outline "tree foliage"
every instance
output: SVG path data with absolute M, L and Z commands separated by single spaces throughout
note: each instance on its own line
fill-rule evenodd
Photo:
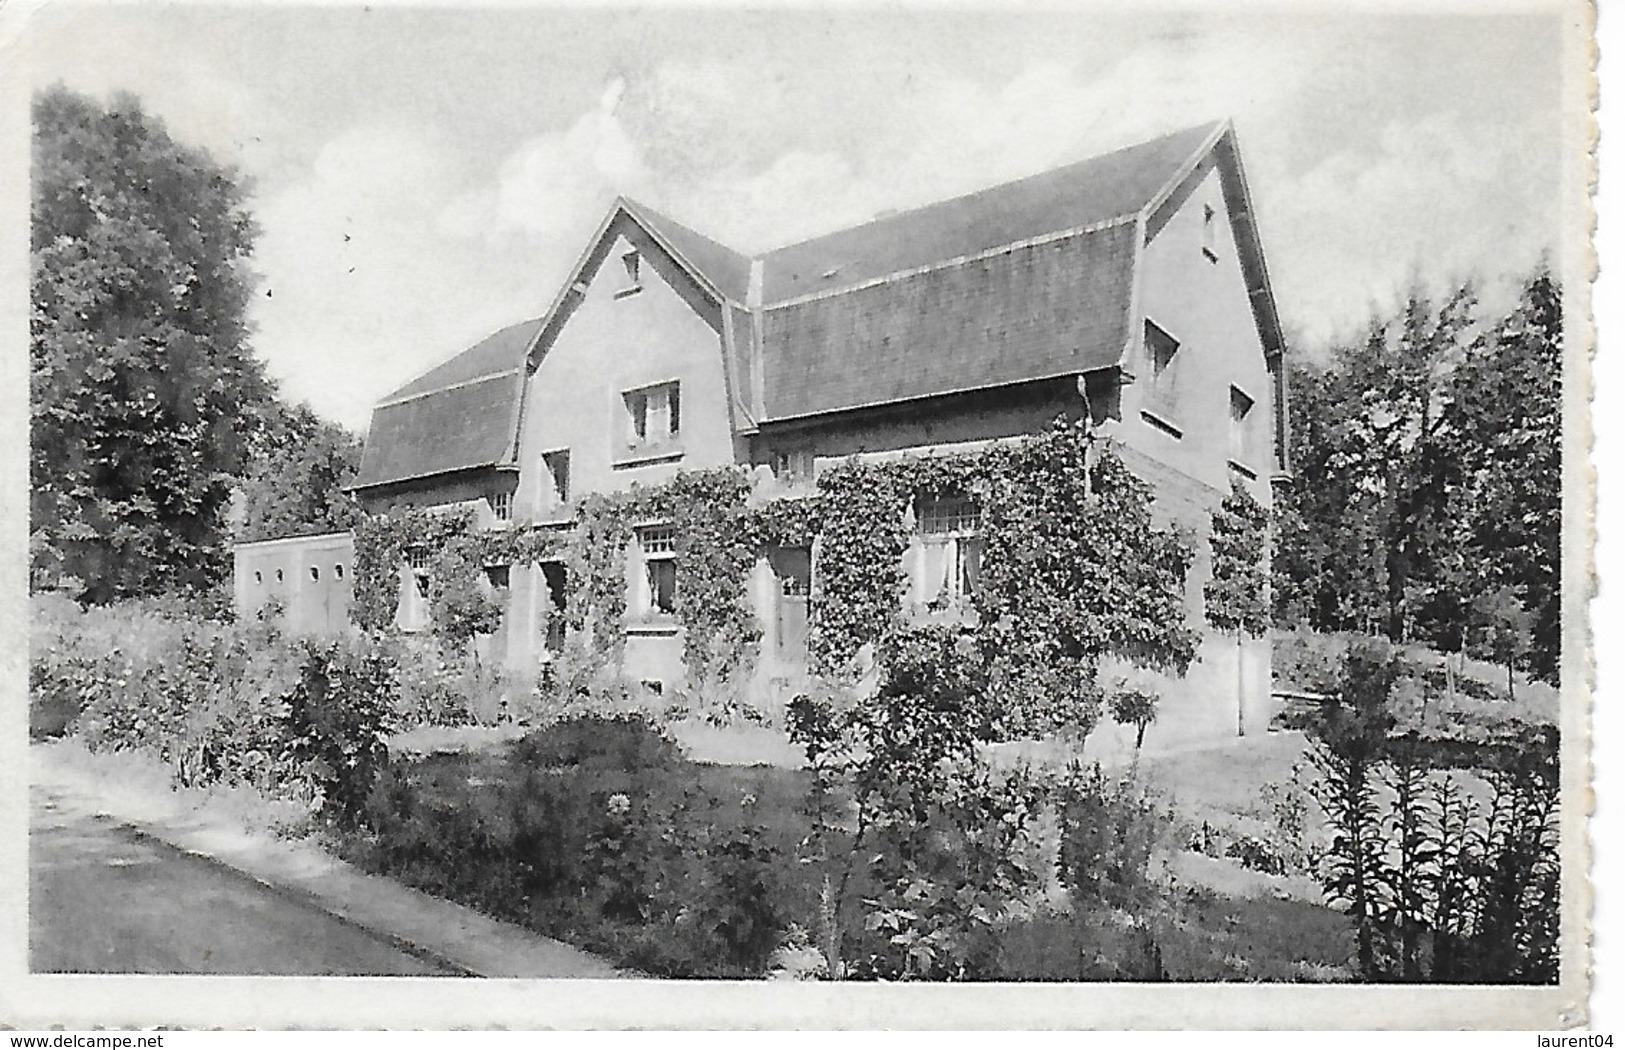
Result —
M 356 478 L 362 443 L 344 428 L 319 417 L 304 404 L 286 408 L 279 405 L 270 415 L 261 445 L 242 483 L 244 518 L 239 535 L 247 541 L 344 531 L 353 528 L 363 514 L 357 501 L 344 490 Z
M 227 566 L 225 511 L 237 478 L 243 472 L 273 392 L 247 345 L 248 260 L 255 232 L 236 176 L 199 150 L 178 143 L 127 94 L 107 106 L 57 87 L 35 97 L 31 232 L 32 298 L 31 331 L 32 525 L 36 569 L 81 580 L 84 600 L 99 602 L 182 587 L 203 587 L 224 577 Z
M 1518 301 L 1504 317 L 1483 317 L 1471 285 L 1437 301 L 1415 291 L 1397 316 L 1373 320 L 1363 342 L 1333 347 L 1326 365 L 1298 364 L 1292 369 L 1294 483 L 1280 502 L 1274 572 L 1276 621 L 1323 630 L 1380 633 L 1397 642 L 1423 639 L 1446 651 L 1490 652 L 1493 619 L 1478 612 L 1487 596 L 1503 592 L 1532 613 L 1532 643 L 1524 660 L 1531 671 L 1554 680 L 1560 647 L 1561 419 L 1562 324 L 1559 286 L 1544 266 L 1525 281 Z

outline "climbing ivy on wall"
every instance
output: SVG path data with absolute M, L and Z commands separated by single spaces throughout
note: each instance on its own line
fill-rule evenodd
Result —
M 814 587 L 809 613 L 809 660 L 813 672 L 834 677 L 849 677 L 859 669 L 856 660 L 865 644 L 884 645 L 902 623 L 902 606 L 907 580 L 901 564 L 910 539 L 909 512 L 916 498 L 946 495 L 975 496 L 985 488 L 986 462 L 980 455 L 920 456 L 877 462 L 846 460 L 818 477 L 822 513 Z
M 741 524 L 751 483 L 743 471 L 731 467 L 679 474 L 662 493 L 676 530 L 677 616 L 683 628 L 683 658 L 691 681 L 709 683 L 729 679 L 748 666 L 762 632 L 747 598 L 746 581 L 759 553 Z
M 494 632 L 501 623 L 502 606 L 488 591 L 481 577 L 488 562 L 482 537 L 465 533 L 449 537 L 429 563 L 429 606 L 431 631 L 452 652 L 462 652 L 477 634 Z
M 887 470 L 854 460 L 839 464 L 820 476 L 817 483 L 827 511 L 823 517 L 808 622 L 809 664 L 814 673 L 840 678 L 852 672 L 864 643 L 880 644 L 901 622 L 901 598 L 905 580 L 901 563 L 908 539 L 905 523 L 906 499 Z
M 1266 566 L 1269 520 L 1267 512 L 1240 483 L 1233 483 L 1232 490 L 1212 517 L 1212 570 L 1210 579 L 1203 585 L 1207 620 L 1216 629 L 1253 637 L 1261 637 L 1269 626 L 1269 576 Z
M 387 628 L 394 614 L 396 569 L 410 546 L 449 550 L 438 570 L 472 576 L 484 566 L 562 559 L 571 580 L 566 622 L 584 637 L 593 667 L 618 666 L 625 644 L 627 546 L 640 522 L 670 522 L 677 535 L 677 609 L 691 684 L 717 684 L 749 671 L 762 633 L 749 602 L 748 581 L 758 557 L 775 547 L 813 547 L 816 560 L 808 636 L 810 670 L 831 679 L 849 679 L 863 668 L 857 658 L 867 645 L 883 657 L 903 621 L 904 558 L 912 533 L 911 509 L 919 497 L 967 496 L 982 510 L 985 543 L 974 631 L 1002 734 L 1016 736 L 1071 726 L 1086 733 L 1099 718 L 1101 695 L 1095 680 L 1101 659 L 1113 655 L 1145 667 L 1183 673 L 1194 655 L 1197 637 L 1186 624 L 1184 582 L 1192 560 L 1190 543 L 1151 521 L 1149 487 L 1132 475 L 1109 447 L 1098 446 L 1085 423 L 1060 421 L 1042 435 L 968 454 L 843 462 L 819 475 L 816 496 L 751 503 L 749 475 L 735 466 L 681 474 L 664 485 L 585 497 L 570 532 L 519 529 L 470 534 L 473 517 L 415 512 L 366 520 L 357 530 L 357 620 L 370 629 Z M 447 606 L 459 632 L 493 623 L 476 601 L 464 610 Z
M 1184 584 L 1192 558 L 1190 546 L 1176 534 L 1152 523 L 1149 488 L 1129 472 L 1109 446 L 1098 448 L 1084 423 L 1059 422 L 1042 436 L 992 452 L 985 476 L 990 489 L 984 513 L 986 545 L 977 600 L 980 644 L 989 668 L 989 689 L 1005 735 L 1019 736 L 1070 728 L 1085 734 L 1099 721 L 1102 693 L 1097 681 L 1100 661 L 1109 654 L 1146 667 L 1183 674 L 1195 653 L 1198 636 L 1185 625 Z
M 439 511 L 413 509 L 366 516 L 355 526 L 355 554 L 351 614 L 359 627 L 369 631 L 385 631 L 393 625 L 399 593 L 399 571 L 410 550 L 417 548 L 433 559 L 453 537 L 470 535 L 475 517 L 471 510 Z

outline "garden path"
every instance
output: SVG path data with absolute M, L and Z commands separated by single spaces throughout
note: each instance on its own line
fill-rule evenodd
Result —
M 610 963 L 587 952 L 355 869 L 306 842 L 281 841 L 266 833 L 245 831 L 240 823 L 174 793 L 135 792 L 102 776 L 65 742 L 30 746 L 30 775 L 35 807 L 30 852 L 60 862 L 85 845 L 68 842 L 51 845 L 52 825 L 72 821 L 110 824 L 129 829 L 176 850 L 206 858 L 288 901 L 291 907 L 317 910 L 432 965 L 425 971 L 509 978 L 604 978 L 622 976 Z

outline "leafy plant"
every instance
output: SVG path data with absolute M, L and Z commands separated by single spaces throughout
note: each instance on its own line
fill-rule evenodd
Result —
M 1156 722 L 1159 695 L 1155 690 L 1147 688 L 1137 688 L 1121 685 L 1108 694 L 1108 705 L 1113 718 L 1120 725 L 1133 726 L 1135 730 L 1135 749 L 1141 749 L 1147 728 Z
M 1203 588 L 1207 620 L 1214 628 L 1234 634 L 1236 641 L 1238 735 L 1245 735 L 1245 703 L 1246 685 L 1243 676 L 1242 646 L 1246 637 L 1262 637 L 1269 628 L 1268 512 L 1255 500 L 1240 481 L 1232 481 L 1232 489 L 1212 518 L 1212 563 L 1210 576 Z
M 376 777 L 388 759 L 387 741 L 397 700 L 397 685 L 392 664 L 385 655 L 369 647 L 353 651 L 336 643 L 302 642 L 303 661 L 299 681 L 288 698 L 287 720 L 290 752 L 302 763 L 321 794 L 323 809 L 343 825 L 356 822 Z

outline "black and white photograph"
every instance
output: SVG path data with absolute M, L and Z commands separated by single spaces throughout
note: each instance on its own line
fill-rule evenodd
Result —
M 1592 8 L 1576 1 L 1509 5 L 817 5 L 41 4 L 5 13 L 15 221 L 0 238 L 17 273 L 1 385 L 7 392 L 7 742 L 1 781 L 8 974 L 0 1023 L 251 1028 L 1560 1028 L 1585 1024 L 1590 985 L 1591 423 Z

